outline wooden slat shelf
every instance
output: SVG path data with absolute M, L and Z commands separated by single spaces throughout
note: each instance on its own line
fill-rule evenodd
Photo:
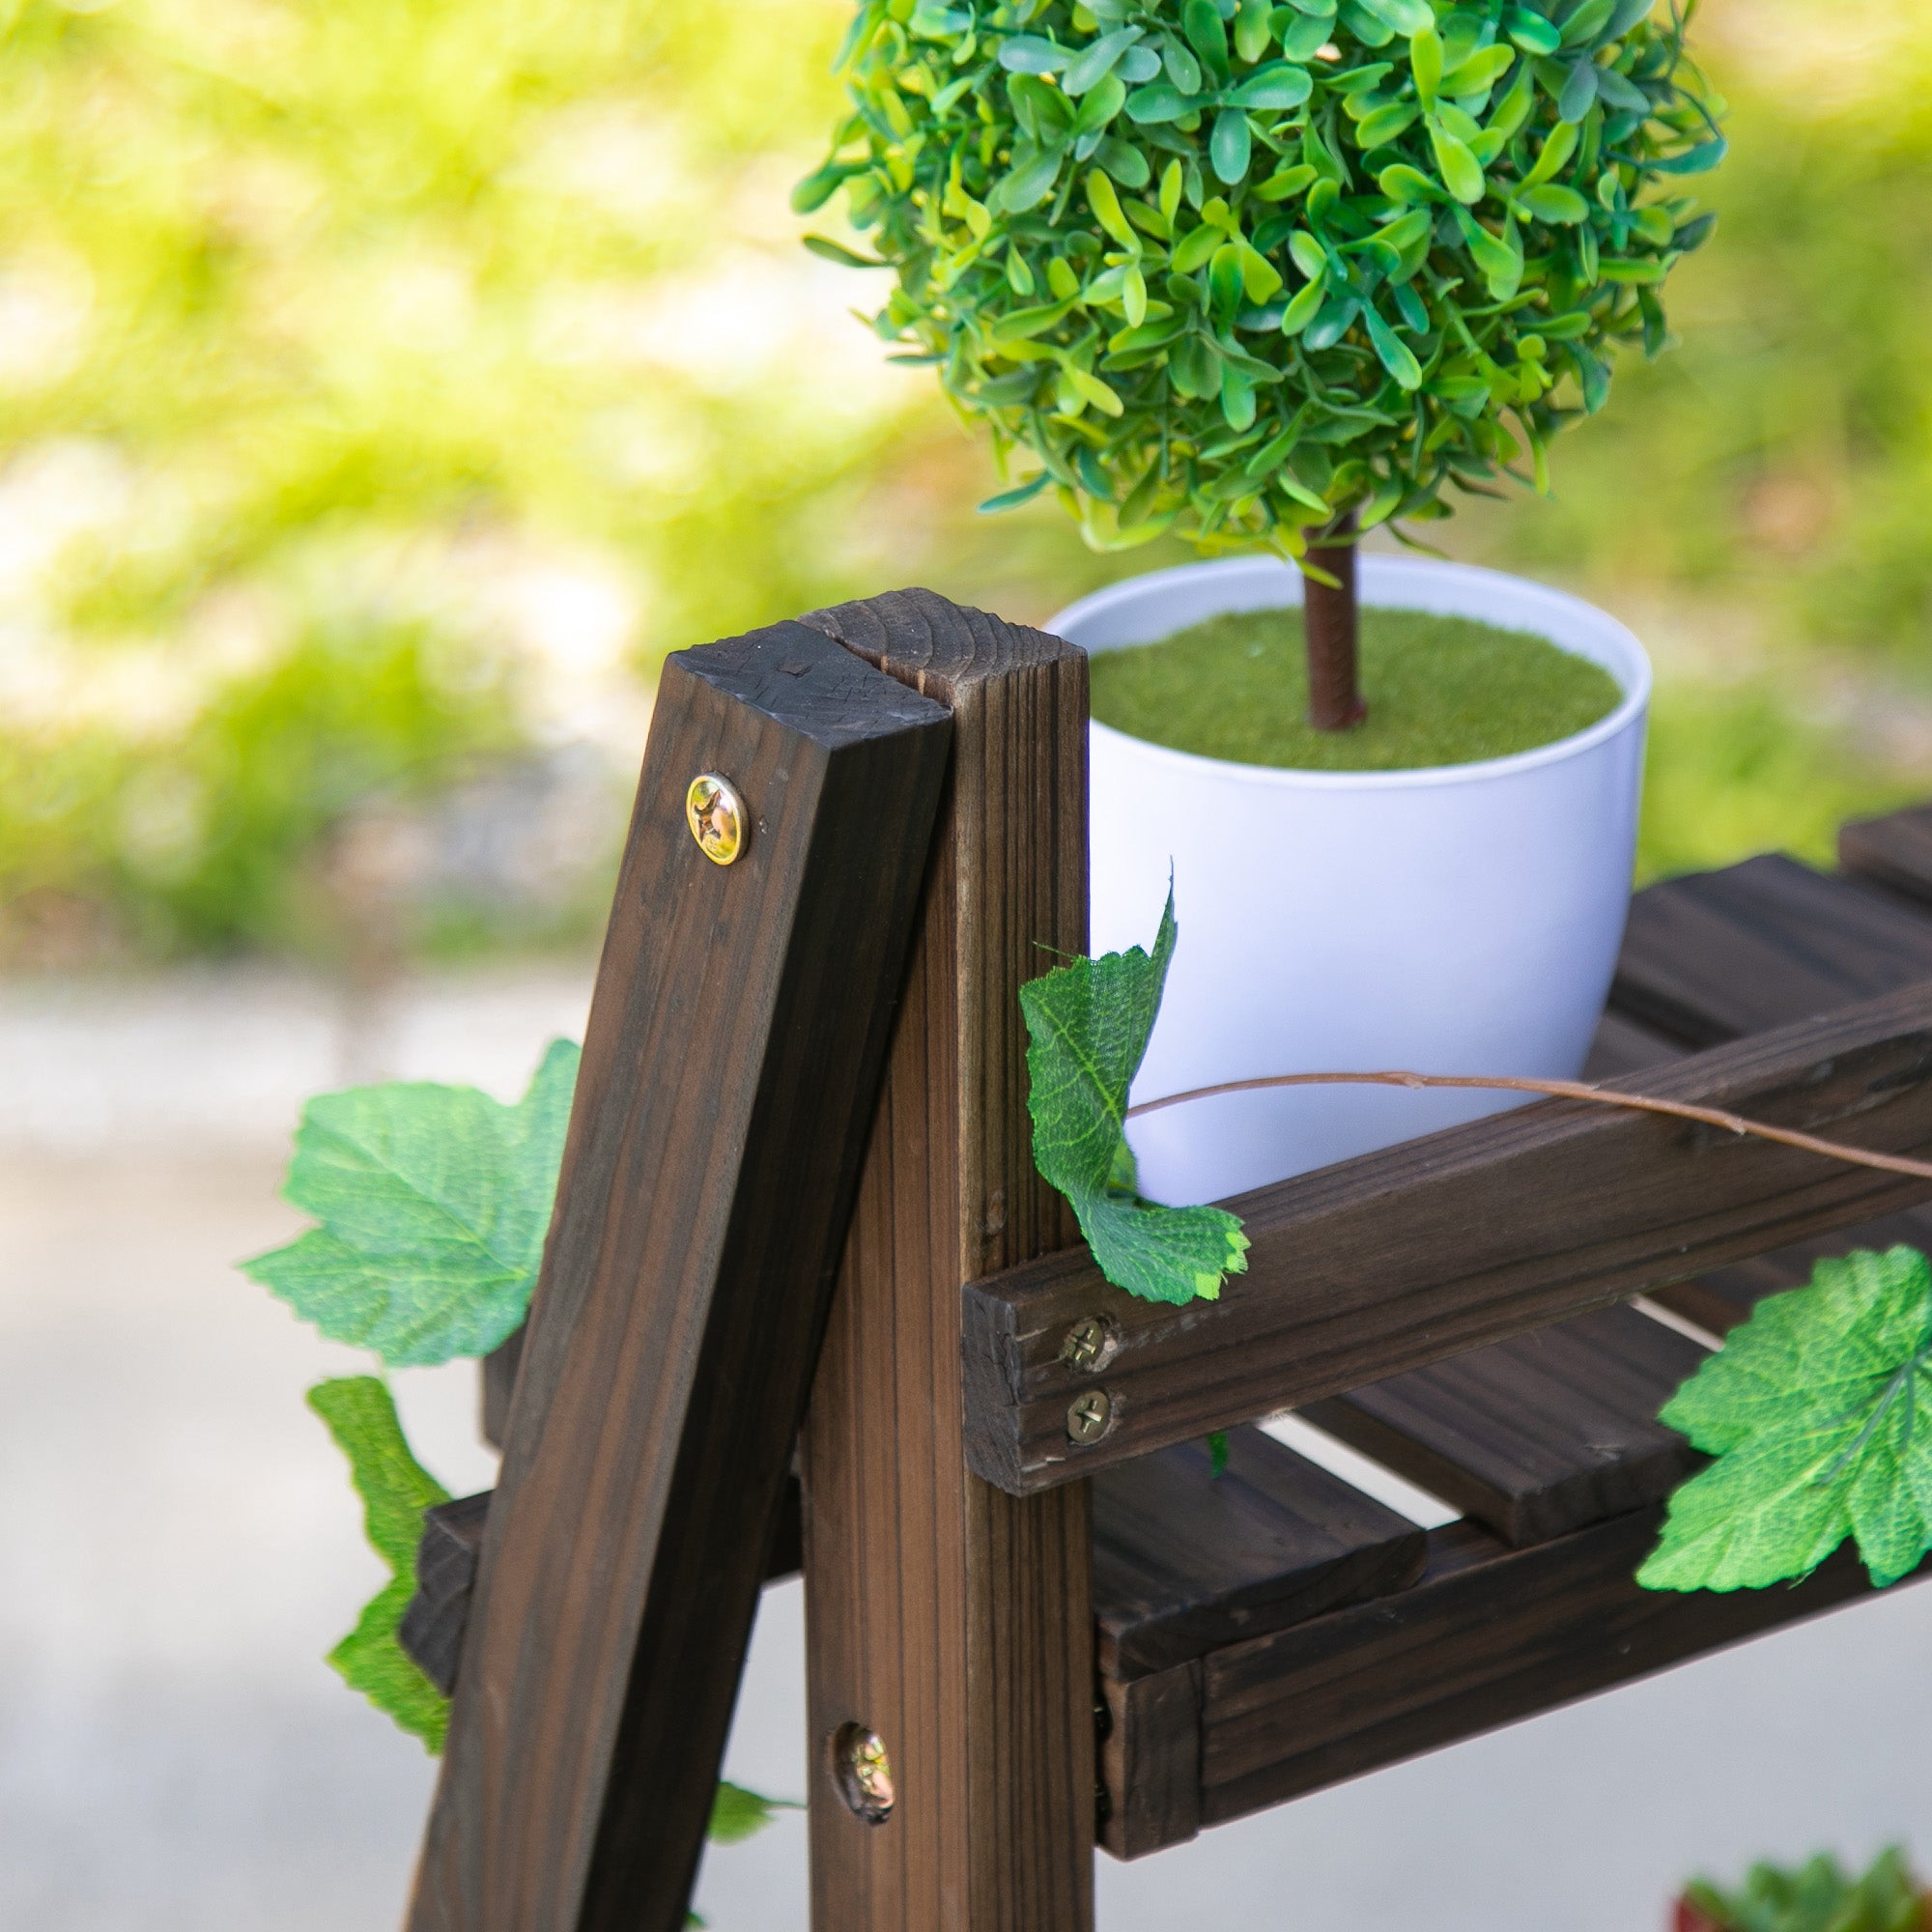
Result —
M 1662 1498 L 1690 1471 L 1692 1459 L 1681 1437 L 1656 1421 L 1656 1413 L 1704 1358 L 1704 1349 L 1633 1309 L 1615 1306 L 1303 1407 L 1303 1417 L 1464 1511 L 1515 1547 L 1533 1544 Z
M 1673 1121 L 1569 1101 L 1543 1101 L 1235 1198 L 1252 1242 L 1246 1274 L 1229 1278 L 1217 1302 L 1178 1309 L 1140 1303 L 1106 1283 L 1083 1249 L 1067 1249 L 971 1285 L 963 1313 L 969 1456 L 980 1476 L 1016 1493 L 1053 1487 L 1157 1448 L 1411 1370 L 1751 1255 L 1869 1220 L 1932 1197 L 1932 1183 Z M 1675 1061 L 1645 1075 L 1645 1090 L 1903 1154 L 1932 1153 L 1932 982 Z M 1062 1360 L 1072 1324 L 1094 1317 L 1109 1324 L 1117 1347 L 1096 1379 Z M 1065 1427 L 1068 1404 L 1097 1384 L 1111 1396 L 1114 1425 L 1096 1443 L 1073 1445 Z
M 1468 1520 L 1429 1533 L 1419 1580 L 1148 1672 L 1120 1668 L 1100 1650 L 1107 1718 L 1105 1845 L 1127 1858 L 1180 1841 L 1202 1829 L 1575 1699 L 1867 1594 L 1863 1573 L 1847 1549 L 1796 1589 L 1680 1596 L 1640 1591 L 1633 1576 L 1655 1539 L 1662 1498 L 1697 1460 L 1654 1415 L 1703 1353 L 1698 1344 L 1628 1307 L 1586 1314 L 1302 1406 L 1303 1417 L 1468 1512 Z M 1589 1071 L 1600 1080 L 1649 1070 L 1646 1091 L 1665 1091 L 1662 1068 L 1694 1069 L 1690 1051 L 1918 988 L 1932 975 L 1932 810 L 1896 838 L 1889 821 L 1847 830 L 1846 850 L 1888 855 L 1887 891 L 1772 858 L 1638 894 L 1615 992 Z M 1932 1244 L 1932 1210 L 1911 1209 L 1807 1238 L 1687 1280 L 1650 1284 L 1667 1309 L 1719 1335 L 1764 1294 L 1805 1281 L 1815 1259 L 1858 1245 Z M 1898 895 L 1916 882 L 1925 911 Z
M 1803 1584 L 1778 1590 L 1677 1596 L 1641 1591 L 1632 1577 L 1653 1542 L 1662 1512 L 1654 1507 L 1517 1552 L 1466 1522 L 1430 1533 L 1428 1571 L 1414 1587 L 1220 1651 L 1166 1673 L 1104 1686 L 1110 1727 L 1102 1750 L 1109 1803 L 1102 1842 L 1119 1857 L 1136 1856 L 1189 1838 L 1198 1831 L 1506 1724 L 1871 1594 L 1852 1551 L 1843 1549 Z
M 1179 1445 L 1100 1475 L 1093 1488 L 1094 1579 L 1097 1663 L 1104 1674 L 1124 1680 L 1164 1669 L 1228 1644 L 1306 1620 L 1334 1607 L 1404 1588 L 1421 1577 L 1426 1554 L 1423 1530 L 1253 1428 L 1231 1431 L 1227 1469 L 1216 1479 L 1206 1443 Z

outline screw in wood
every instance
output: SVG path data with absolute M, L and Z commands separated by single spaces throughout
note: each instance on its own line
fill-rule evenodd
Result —
M 1066 1332 L 1060 1353 L 1060 1360 L 1067 1366 L 1084 1371 L 1097 1370 L 1111 1360 L 1118 1348 L 1118 1337 L 1111 1323 L 1101 1317 L 1090 1316 L 1076 1321 Z
M 691 781 L 686 796 L 687 821 L 694 838 L 706 857 L 719 866 L 729 866 L 741 856 L 746 842 L 747 816 L 741 799 L 726 779 L 712 773 L 701 773 Z
M 1066 1423 L 1067 1435 L 1073 1442 L 1084 1445 L 1096 1442 L 1108 1433 L 1113 1421 L 1113 1405 L 1110 1397 L 1104 1389 L 1095 1389 L 1083 1394 L 1068 1406 Z
M 836 1732 L 832 1740 L 833 1771 L 840 1795 L 848 1807 L 867 1824 L 881 1825 L 889 1821 L 895 1804 L 895 1793 L 888 1752 L 877 1734 L 860 1723 L 846 1723 Z

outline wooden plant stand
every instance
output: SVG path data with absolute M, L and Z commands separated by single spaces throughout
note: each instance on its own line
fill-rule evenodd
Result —
M 682 1925 L 761 1582 L 804 1563 L 808 1614 L 812 1923 L 823 1932 L 1088 1932 L 1094 1839 L 1122 1858 L 1831 1607 L 1867 1588 L 1848 1551 L 1796 1588 L 1720 1596 L 1646 1594 L 1631 1580 L 1690 1452 L 1653 1417 L 1715 1336 L 1829 1250 L 1932 1238 L 1931 1184 L 1650 1116 L 1548 1100 L 1239 1197 L 1251 1264 L 1214 1304 L 1154 1308 L 1106 1285 L 1031 1161 L 1018 985 L 1086 944 L 1086 662 L 1063 642 L 910 590 L 674 656 L 665 672 L 592 1010 L 554 1220 L 527 1335 L 492 1361 L 487 1407 L 506 1448 L 498 1490 L 430 1514 L 410 1640 L 456 1702 L 410 1919 L 412 1932 L 673 1932 Z M 1638 894 L 1591 1073 L 1899 1153 L 1932 1153 L 1932 809 L 1846 829 L 1839 875 L 1771 857 Z M 1249 1425 L 1289 1407 L 1460 1506 L 1464 1520 L 1427 1534 Z M 714 865 L 686 827 L 687 787 L 704 773 L 726 779 L 744 804 L 743 856 Z M 1229 1471 L 1214 1481 L 1202 1437 L 1232 1431 Z

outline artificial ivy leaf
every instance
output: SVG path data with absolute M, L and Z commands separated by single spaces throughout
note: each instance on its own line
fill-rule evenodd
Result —
M 281 1297 L 329 1339 L 370 1349 L 391 1366 L 428 1365 L 490 1352 L 522 1323 L 536 1277 L 554 1201 L 579 1057 L 575 1043 L 553 1041 L 522 1102 L 508 1107 L 470 1087 L 394 1082 L 318 1096 L 305 1107 L 283 1195 L 322 1223 L 293 1243 L 242 1264 L 244 1272 Z
M 716 1791 L 707 1834 L 710 1842 L 721 1845 L 733 1845 L 744 1841 L 769 1826 L 779 1810 L 804 1808 L 787 1801 L 772 1799 L 725 1780 L 721 1780 Z
M 324 1380 L 309 1391 L 306 1399 L 349 1461 L 355 1486 L 365 1506 L 365 1536 L 392 1572 L 391 1578 L 365 1606 L 355 1628 L 326 1659 L 355 1690 L 435 1753 L 441 1751 L 450 1705 L 400 1645 L 399 1627 L 415 1588 L 415 1558 L 425 1509 L 449 1500 L 447 1492 L 415 1462 L 403 1435 L 389 1390 L 379 1378 L 365 1376 Z
M 1932 1358 L 1932 1267 L 1917 1250 L 1899 1246 L 1882 1255 L 1865 1251 L 1819 1263 L 1808 1287 L 1767 1298 L 1664 1408 L 1661 1417 L 1717 1462 L 1674 1492 L 1662 1541 L 1637 1576 L 1645 1587 L 1678 1589 L 1760 1587 L 1808 1574 L 1851 1534 L 1875 1582 L 1883 1587 L 1911 1571 L 1932 1546 L 1932 1428 L 1919 1427 L 1917 1411 Z
M 1236 1217 L 1210 1207 L 1166 1208 L 1138 1197 L 1132 1154 L 1123 1132 L 1127 1097 L 1154 1024 L 1178 934 L 1170 894 L 1151 956 L 1140 948 L 1073 962 L 1021 987 L 1020 998 L 1029 1032 L 1030 1108 L 1037 1169 L 1072 1205 L 1097 1265 L 1112 1283 L 1147 1300 L 1175 1303 L 1217 1296 L 1224 1274 L 1244 1271 L 1247 1239 Z

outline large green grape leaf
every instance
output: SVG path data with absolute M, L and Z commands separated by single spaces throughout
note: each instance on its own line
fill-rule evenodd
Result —
M 1170 892 L 1151 956 L 1140 948 L 1073 962 L 1021 987 L 1019 996 L 1029 1031 L 1030 1107 L 1036 1168 L 1072 1205 L 1096 1264 L 1110 1282 L 1144 1299 L 1177 1304 L 1218 1295 L 1225 1273 L 1245 1271 L 1248 1241 L 1236 1217 L 1212 1207 L 1168 1208 L 1141 1199 L 1124 1127 L 1128 1094 L 1155 1021 L 1178 934 Z
M 309 1390 L 307 1400 L 350 1463 L 354 1485 L 363 1500 L 367 1539 L 391 1569 L 392 1577 L 364 1608 L 354 1630 L 328 1654 L 327 1661 L 351 1686 L 436 1754 L 442 1748 L 449 1702 L 400 1645 L 400 1624 L 415 1588 L 414 1563 L 425 1510 L 449 1499 L 447 1492 L 416 1463 L 404 1437 L 389 1390 L 378 1378 L 364 1376 L 327 1379 Z
M 321 1223 L 289 1245 L 244 1262 L 242 1267 L 331 1339 L 373 1350 L 390 1367 L 428 1365 L 490 1352 L 523 1321 L 536 1277 L 554 1195 L 579 1058 L 573 1042 L 553 1041 L 521 1103 L 507 1107 L 471 1087 L 397 1082 L 318 1096 L 305 1107 L 283 1193 Z
M 1717 1461 L 1675 1492 L 1660 1543 L 1637 1576 L 1653 1589 L 1750 1589 L 1807 1575 L 1851 1535 L 1876 1585 L 1883 1587 L 1912 1571 L 1932 1546 L 1932 1417 L 1918 1416 L 1932 1355 L 1932 1267 L 1918 1251 L 1898 1246 L 1884 1254 L 1861 1251 L 1817 1264 L 1810 1285 L 1765 1299 L 1664 1408 L 1661 1417 Z

